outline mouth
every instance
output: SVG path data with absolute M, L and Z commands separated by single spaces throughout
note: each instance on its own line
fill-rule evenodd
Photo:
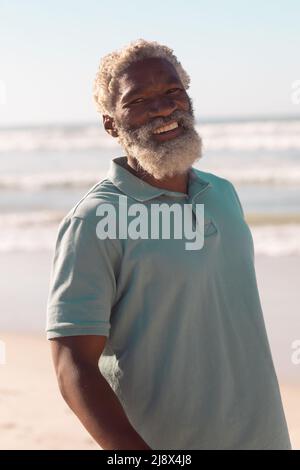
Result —
M 177 121 L 174 121 L 170 123 L 163 126 L 161 126 L 153 131 L 154 138 L 160 141 L 163 141 L 168 140 L 175 137 L 179 135 L 183 132 L 183 128 L 182 127 Z

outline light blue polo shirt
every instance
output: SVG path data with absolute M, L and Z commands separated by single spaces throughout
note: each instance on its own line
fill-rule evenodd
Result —
M 252 236 L 244 217 L 243 210 L 233 184 L 213 174 L 193 169 L 189 173 L 188 194 L 164 190 L 153 186 L 136 177 L 123 166 L 126 157 L 113 158 L 107 177 L 92 188 L 66 216 L 60 224 L 53 263 L 47 311 L 47 339 L 76 335 L 107 335 L 107 344 L 98 366 L 117 395 L 132 425 L 152 449 L 290 449 L 289 437 L 278 385 L 265 328 L 256 279 Z M 109 203 L 118 208 L 121 195 L 126 197 L 128 207 L 137 203 L 145 204 L 149 208 L 153 204 L 204 204 L 204 244 L 200 250 L 186 250 L 183 239 L 99 239 L 96 232 L 99 205 Z

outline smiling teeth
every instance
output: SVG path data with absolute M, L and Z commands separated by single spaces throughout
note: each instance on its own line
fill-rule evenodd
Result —
M 178 127 L 178 123 L 176 122 L 173 123 L 165 126 L 163 126 L 159 128 L 154 131 L 154 134 L 160 134 L 160 133 L 172 130 Z

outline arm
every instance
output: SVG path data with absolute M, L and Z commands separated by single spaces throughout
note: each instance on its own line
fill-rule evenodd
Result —
M 133 428 L 128 419 L 116 395 L 99 370 L 98 362 L 106 342 L 106 336 L 85 335 L 56 338 L 51 340 L 51 347 L 53 360 L 60 390 L 63 398 L 101 448 L 107 450 L 121 450 L 125 449 L 138 450 L 146 450 L 150 448 Z

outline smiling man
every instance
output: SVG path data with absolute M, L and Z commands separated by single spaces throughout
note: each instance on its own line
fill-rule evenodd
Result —
M 194 127 L 194 114 L 188 93 L 189 77 L 171 49 L 154 42 L 139 40 L 102 58 L 95 82 L 94 97 L 106 131 L 120 142 L 126 155 L 113 159 L 107 177 L 95 185 L 66 216 L 60 225 L 54 259 L 48 303 L 47 337 L 51 340 L 53 359 L 62 396 L 102 449 L 291 449 L 278 385 L 265 328 L 256 280 L 252 237 L 236 191 L 230 182 L 216 175 L 195 169 L 192 164 L 201 158 L 201 139 Z M 97 237 L 98 209 L 107 203 L 117 209 L 123 197 L 131 209 L 142 203 L 148 210 L 153 204 L 191 206 L 195 230 L 203 231 L 204 243 L 200 250 L 187 251 L 184 238 L 153 239 L 110 237 Z M 204 204 L 204 227 L 197 223 L 196 208 Z

